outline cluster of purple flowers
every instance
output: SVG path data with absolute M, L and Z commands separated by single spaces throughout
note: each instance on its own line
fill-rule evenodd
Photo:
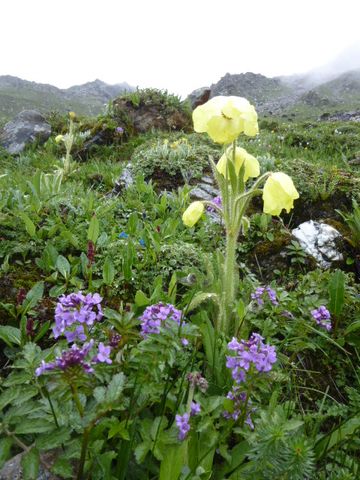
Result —
M 220 208 L 222 208 L 222 200 L 221 196 L 217 196 L 212 199 L 212 203 L 213 203 Z M 215 212 L 216 210 L 215 208 L 209 205 L 210 206 L 207 206 L 206 210 L 211 213 Z
M 325 306 L 321 306 L 317 309 L 311 310 L 311 314 L 317 324 L 328 331 L 330 331 L 332 327 L 331 322 L 331 318 L 330 313 Z
M 267 372 L 271 370 L 273 365 L 277 359 L 274 345 L 273 346 L 263 343 L 263 337 L 256 333 L 253 333 L 248 341 L 240 340 L 240 343 L 235 337 L 228 345 L 229 350 L 233 351 L 237 354 L 234 356 L 227 356 L 227 361 L 226 366 L 232 370 L 232 376 L 236 383 L 240 383 L 246 381 L 246 373 L 250 368 L 253 365 L 258 372 Z
M 101 320 L 103 316 L 101 305 L 102 298 L 98 293 L 83 295 L 82 292 L 72 293 L 67 296 L 63 295 L 60 297 L 55 310 L 55 325 L 53 329 L 54 339 L 64 334 L 69 343 L 75 342 L 76 340 L 85 341 L 86 337 L 84 329 L 84 325 L 90 327 L 97 321 Z
M 141 324 L 141 334 L 143 337 L 147 337 L 147 335 L 155 333 L 156 334 L 160 334 L 160 328 L 169 320 L 173 321 L 180 325 L 182 314 L 183 313 L 172 305 L 168 304 L 159 303 L 154 305 L 147 307 L 140 318 Z
M 35 372 L 37 376 L 42 375 L 45 371 L 49 371 L 57 369 L 64 371 L 74 367 L 76 368 L 81 367 L 85 373 L 93 373 L 92 364 L 103 363 L 111 364 L 113 362 L 110 358 L 111 348 L 110 346 L 106 346 L 102 343 L 99 343 L 97 354 L 90 359 L 90 353 L 94 346 L 94 341 L 92 338 L 89 342 L 80 347 L 75 344 L 72 345 L 70 349 L 63 351 L 59 357 L 56 357 L 55 361 L 47 363 L 42 360 L 40 367 L 37 368 Z
M 271 303 L 275 306 L 279 304 L 278 300 L 277 299 L 276 292 L 269 286 L 265 286 L 267 287 L 260 287 L 256 288 L 255 292 L 251 294 L 251 298 L 257 302 L 260 307 L 264 304 L 264 300 L 263 297 L 266 292 L 268 296 Z
M 226 419 L 232 419 L 236 421 L 240 418 L 243 412 L 246 407 L 245 423 L 249 425 L 251 429 L 255 428 L 250 415 L 252 410 L 248 408 L 250 403 L 245 400 L 247 400 L 247 396 L 246 392 L 240 390 L 240 386 L 233 386 L 232 390 L 227 394 L 227 398 L 233 401 L 233 411 L 231 412 L 225 410 L 223 414 Z
M 201 410 L 201 407 L 199 403 L 192 401 L 191 404 L 190 409 L 190 413 L 187 413 L 187 412 L 182 415 L 177 414 L 175 418 L 176 424 L 178 428 L 179 432 L 178 437 L 180 441 L 183 441 L 186 437 L 191 428 L 190 425 L 190 416 L 194 416 L 199 414 Z

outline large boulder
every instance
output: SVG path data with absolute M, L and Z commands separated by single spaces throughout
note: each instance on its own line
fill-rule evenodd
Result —
M 0 145 L 4 147 L 10 154 L 18 154 L 22 152 L 26 146 L 36 141 L 44 142 L 51 136 L 51 126 L 46 121 L 44 117 L 36 110 L 25 110 L 20 113 L 11 121 L 6 124 L 0 134 Z

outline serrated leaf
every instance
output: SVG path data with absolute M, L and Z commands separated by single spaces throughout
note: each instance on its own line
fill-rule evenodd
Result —
M 36 448 L 32 448 L 29 452 L 25 453 L 22 457 L 21 462 L 23 478 L 25 480 L 37 480 L 39 471 L 40 461 L 39 451 Z
M 43 433 L 52 431 L 54 428 L 54 424 L 50 422 L 40 418 L 35 418 L 33 419 L 29 418 L 23 420 L 15 429 L 15 433 L 19 435 L 23 434 L 38 433 Z
M 114 375 L 107 389 L 105 399 L 106 397 L 106 402 L 111 403 L 118 401 L 124 387 L 126 378 L 124 374 L 123 373 L 119 373 L 115 375 Z
M 69 427 L 60 427 L 48 433 L 40 435 L 36 438 L 36 447 L 40 450 L 48 450 L 53 449 L 59 447 L 64 444 L 68 441 L 71 435 Z
M 15 345 L 20 345 L 21 343 L 21 334 L 20 329 L 10 326 L 4 325 L 6 326 L 0 326 L 0 339 L 6 343 L 9 347 L 13 347 Z
M 202 303 L 209 300 L 213 301 L 217 304 L 219 302 L 219 298 L 217 294 L 214 293 L 200 292 L 193 298 L 188 307 L 187 310 L 189 312 L 193 310 L 199 306 Z
M 52 468 L 52 472 L 57 475 L 61 476 L 61 478 L 68 479 L 72 479 L 73 477 L 73 469 L 70 460 L 65 458 L 58 458 L 54 464 Z
M 109 430 L 108 437 L 108 439 L 112 438 L 116 436 L 128 441 L 130 440 L 130 435 L 128 430 L 126 426 L 129 422 L 128 421 L 124 420 L 120 422 L 114 422 Z
M 136 460 L 138 463 L 142 463 L 145 459 L 147 454 L 150 450 L 151 446 L 151 443 L 148 441 L 146 441 L 141 443 L 135 448 L 134 452 Z
M 20 387 L 13 387 L 15 388 L 10 388 L 4 391 L 0 394 L 0 411 L 2 410 L 16 399 L 20 392 Z

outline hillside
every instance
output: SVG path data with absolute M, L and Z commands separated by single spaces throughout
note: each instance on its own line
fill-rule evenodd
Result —
M 122 83 L 114 85 L 109 85 L 104 82 L 97 80 L 77 86 L 73 86 L 67 89 L 60 89 L 51 85 L 32 82 L 15 77 L 7 75 L 5 76 L 0 76 L 0 122 L 13 118 L 16 114 L 25 109 L 36 109 L 44 113 L 51 111 L 55 111 L 64 112 L 73 110 L 80 114 L 87 115 L 96 115 L 100 113 L 106 103 L 123 92 L 135 89 L 126 83 Z
M 211 85 L 211 96 L 224 95 L 238 95 L 247 98 L 254 104 L 261 115 L 266 117 L 270 115 L 314 118 L 324 114 L 339 114 L 347 112 L 360 110 L 360 70 L 354 70 L 336 76 L 330 80 L 324 80 L 319 83 L 319 77 L 315 77 L 311 74 L 306 75 L 286 76 L 270 78 L 260 74 L 255 74 L 250 72 L 242 74 L 227 74 L 216 83 Z

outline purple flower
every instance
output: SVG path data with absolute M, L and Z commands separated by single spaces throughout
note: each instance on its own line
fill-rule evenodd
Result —
M 84 344 L 82 348 L 79 347 L 74 343 L 71 348 L 62 352 L 60 357 L 56 357 L 55 361 L 47 364 L 43 361 L 38 369 L 36 369 L 36 375 L 39 376 L 47 370 L 51 370 L 58 369 L 64 371 L 70 368 L 76 367 L 80 367 L 87 373 L 92 373 L 93 369 L 88 361 L 84 361 L 88 355 L 94 344 L 94 340 L 90 340 L 88 343 Z
M 110 358 L 111 348 L 110 346 L 105 346 L 101 341 L 98 346 L 98 354 L 94 357 L 93 361 L 97 363 L 105 363 L 110 364 L 113 362 Z
M 122 338 L 122 336 L 120 334 L 114 333 L 111 336 L 109 341 L 109 345 L 113 348 L 117 348 L 119 345 Z
M 191 407 L 190 416 L 194 416 L 199 414 L 201 410 L 201 407 L 199 403 L 193 401 L 192 403 L 191 401 Z
M 328 331 L 332 329 L 331 321 L 331 317 L 330 313 L 325 306 L 321 306 L 317 309 L 311 310 L 311 314 L 317 324 Z
M 263 296 L 264 298 L 264 293 L 266 292 L 268 296 L 271 303 L 275 306 L 279 304 L 278 299 L 277 301 L 276 292 L 269 286 L 265 286 L 267 287 L 260 287 L 256 288 L 255 292 L 251 294 L 251 298 L 257 302 L 260 307 L 264 304 Z
M 77 293 L 72 293 L 66 296 L 62 295 L 59 299 L 55 311 L 55 325 L 53 328 L 54 337 L 57 338 L 63 334 L 68 338 L 65 332 L 67 328 L 77 323 L 92 326 L 96 321 L 100 321 L 103 316 L 101 305 L 102 298 L 98 293 L 83 295 L 81 291 Z M 69 342 L 73 342 L 75 338 L 86 340 L 83 338 L 84 330 L 80 331 L 77 326 L 75 332 L 71 331 L 69 337 L 70 338 Z
M 179 431 L 178 437 L 180 441 L 183 441 L 186 437 L 190 429 L 189 420 L 189 413 L 185 413 L 182 415 L 177 414 L 175 418 L 177 427 L 178 427 Z
M 236 356 L 227 356 L 226 367 L 232 370 L 232 377 L 236 383 L 243 383 L 246 379 L 246 372 L 250 370 L 251 366 L 254 366 L 258 372 L 267 372 L 271 370 L 273 365 L 277 359 L 275 349 L 275 347 L 263 343 L 263 337 L 256 333 L 253 333 L 248 341 L 242 340 L 240 342 L 234 337 L 231 342 L 228 343 L 229 350 L 235 352 Z
M 212 203 L 213 203 L 220 208 L 222 208 L 222 201 L 221 196 L 217 196 L 212 199 Z M 212 213 L 216 211 L 216 209 L 210 205 L 205 209 L 209 212 Z
M 121 127 L 117 127 L 116 129 L 116 133 L 119 133 L 117 134 L 122 135 L 124 133 L 124 129 Z
M 84 332 L 84 327 L 81 325 L 77 326 L 74 331 L 64 331 L 64 334 L 68 343 L 73 343 L 77 341 L 75 340 L 79 340 L 80 342 L 84 342 L 87 338 Z
M 185 347 L 189 345 L 189 341 L 185 338 L 182 338 L 181 341 L 182 345 Z
M 145 337 L 150 334 L 154 333 L 156 334 L 160 333 L 160 329 L 166 322 L 170 320 L 176 322 L 179 326 L 181 321 L 182 312 L 170 304 L 159 303 L 151 306 L 147 307 L 140 318 L 141 324 L 141 335 Z

